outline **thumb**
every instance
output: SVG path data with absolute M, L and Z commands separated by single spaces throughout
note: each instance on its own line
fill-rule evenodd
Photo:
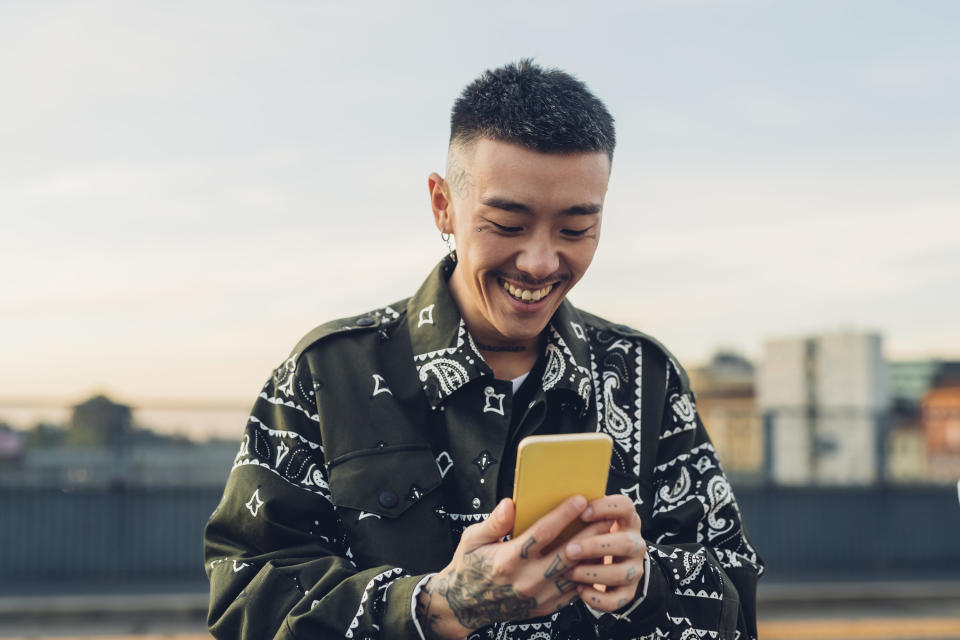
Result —
M 471 526 L 464 530 L 462 541 L 472 549 L 499 541 L 512 530 L 515 515 L 513 501 L 509 498 L 503 498 L 485 521 Z

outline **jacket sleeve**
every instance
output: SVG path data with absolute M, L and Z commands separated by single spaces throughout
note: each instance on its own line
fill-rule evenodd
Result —
M 223 639 L 354 638 L 405 638 L 418 636 L 412 613 L 413 591 L 423 576 L 410 576 L 400 567 L 383 566 L 361 570 L 354 562 L 330 495 L 312 375 L 293 357 L 278 368 L 267 382 L 252 409 L 222 499 L 206 525 L 204 534 L 205 568 L 211 588 L 208 628 L 214 637 Z
M 652 511 L 643 525 L 648 547 L 646 590 L 637 606 L 625 616 L 602 615 L 596 622 L 598 629 L 618 638 L 674 638 L 699 637 L 756 639 L 756 581 L 763 571 L 763 563 L 745 533 L 739 508 L 715 451 L 697 413 L 693 396 L 674 362 L 668 358 L 666 393 L 653 476 Z

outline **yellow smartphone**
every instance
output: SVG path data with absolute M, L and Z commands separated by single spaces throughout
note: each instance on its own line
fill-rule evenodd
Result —
M 512 538 L 520 535 L 536 521 L 573 495 L 582 495 L 591 501 L 605 496 L 612 449 L 612 438 L 605 433 L 578 433 L 535 436 L 528 436 L 521 441 L 518 447 L 513 496 L 516 512 Z M 579 519 L 569 525 L 545 551 L 552 549 L 569 539 L 587 525 Z

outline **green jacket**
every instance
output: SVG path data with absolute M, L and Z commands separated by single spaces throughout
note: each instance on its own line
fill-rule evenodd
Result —
M 463 323 L 445 284 L 453 265 L 448 258 L 437 267 L 414 297 L 365 315 L 322 325 L 307 335 L 268 380 L 253 407 L 221 501 L 205 528 L 205 567 L 212 587 L 208 625 L 216 638 L 420 638 L 413 614 L 413 596 L 420 581 L 449 563 L 464 527 L 484 519 L 502 496 L 509 495 L 517 441 L 530 433 L 604 431 L 615 439 L 608 491 L 633 498 L 648 542 L 648 565 L 641 601 L 627 616 L 599 615 L 578 602 L 547 618 L 492 626 L 475 635 L 479 638 L 681 637 L 695 629 L 714 638 L 755 637 L 755 587 L 763 565 L 744 533 L 737 504 L 697 413 L 684 371 L 653 338 L 580 311 L 564 300 L 549 325 L 529 402 L 515 407 L 511 382 L 494 379 Z

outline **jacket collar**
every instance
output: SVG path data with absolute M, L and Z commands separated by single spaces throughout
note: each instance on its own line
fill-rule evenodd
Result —
M 546 348 L 547 363 L 542 382 L 544 391 L 555 389 L 564 389 L 574 394 L 580 405 L 580 414 L 585 413 L 590 405 L 590 399 L 593 394 L 591 365 L 592 359 L 585 324 L 579 312 L 568 300 L 564 298 L 547 327 Z
M 414 363 L 430 406 L 435 409 L 457 390 L 475 379 L 494 375 L 483 359 L 458 310 L 448 288 L 447 282 L 455 266 L 453 259 L 448 255 L 435 268 L 407 304 L 407 316 Z M 570 391 L 580 404 L 581 414 L 588 410 L 592 391 L 590 364 L 591 360 L 585 325 L 578 311 L 565 299 L 558 308 L 546 330 L 545 349 L 546 364 L 541 385 L 545 392 L 563 389 Z

